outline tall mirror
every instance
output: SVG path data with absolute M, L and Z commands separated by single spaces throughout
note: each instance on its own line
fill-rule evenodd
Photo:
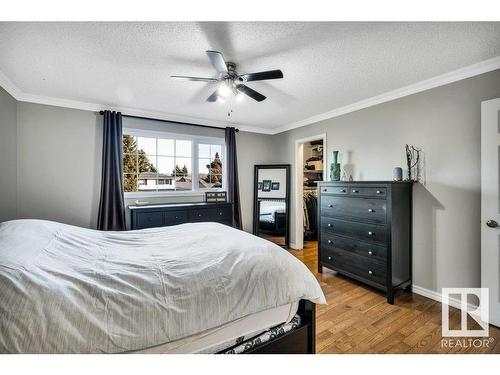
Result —
M 284 247 L 288 247 L 289 243 L 289 207 L 290 185 L 290 164 L 274 164 L 272 165 L 255 165 L 254 178 L 254 215 L 253 230 L 254 234 Z

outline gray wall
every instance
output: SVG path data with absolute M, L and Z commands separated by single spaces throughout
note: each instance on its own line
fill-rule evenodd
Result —
M 0 222 L 15 219 L 17 216 L 17 125 L 17 103 L 15 99 L 2 88 L 0 86 Z
M 252 232 L 253 220 L 253 208 L 254 164 L 273 164 L 279 156 L 276 151 L 276 146 L 273 137 L 261 134 L 240 132 L 237 138 L 237 148 L 238 164 L 239 180 L 243 227 L 244 231 Z
M 500 97 L 500 70 L 492 72 L 413 95 L 283 133 L 275 136 L 274 141 L 282 162 L 295 163 L 295 140 L 327 132 L 327 166 L 331 163 L 332 150 L 338 150 L 343 154 L 342 162 L 352 164 L 354 180 L 391 180 L 393 167 L 405 166 L 404 145 L 408 143 L 422 148 L 425 153 L 425 184 L 417 184 L 414 189 L 414 252 L 413 256 L 414 280 L 417 286 L 440 292 L 442 287 L 480 287 L 480 101 Z M 292 219 L 292 242 L 295 242 L 295 223 Z M 290 217 L 295 218 L 295 210 L 292 204 Z
M 101 119 L 93 112 L 18 102 L 18 218 L 36 218 L 52 220 L 85 227 L 96 227 L 100 185 L 102 134 Z
M 92 112 L 50 106 L 18 102 L 18 138 L 17 143 L 18 167 L 17 202 L 18 218 L 36 218 L 52 220 L 92 228 L 96 228 L 100 188 L 102 134 L 101 117 Z M 239 132 L 237 136 L 238 159 L 244 230 L 252 231 L 253 190 L 253 165 L 257 163 L 273 162 L 272 137 L 253 133 Z M 198 128 L 161 122 L 132 119 L 124 119 L 124 127 L 134 127 L 146 130 L 164 130 L 168 125 L 168 131 L 199 135 L 224 137 L 223 130 Z M 151 203 L 174 202 L 192 202 L 201 201 L 204 197 L 199 195 L 194 197 L 185 196 L 161 198 L 147 198 Z M 9 185 L 9 190 L 16 194 L 15 177 Z M 136 198 L 126 199 L 126 204 L 132 204 Z M 15 208 L 16 199 L 9 199 L 10 204 Z M 7 143 L 15 148 L 15 139 Z M 2 113 L 2 127 L 5 119 Z M 1 172 L 7 169 L 1 165 Z M 14 117 L 14 136 L 16 122 Z M 16 152 L 11 153 L 15 159 Z M 14 115 L 16 114 L 14 101 Z

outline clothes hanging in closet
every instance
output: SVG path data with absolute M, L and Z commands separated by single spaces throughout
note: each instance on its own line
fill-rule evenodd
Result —
M 317 239 L 317 198 L 315 190 L 314 192 L 304 192 L 303 201 L 304 240 L 313 240 Z

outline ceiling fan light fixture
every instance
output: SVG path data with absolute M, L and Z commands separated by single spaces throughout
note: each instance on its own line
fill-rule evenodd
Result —
M 245 96 L 243 93 L 239 92 L 236 95 L 236 101 L 238 102 L 242 102 L 244 100 L 244 96 Z
M 226 98 L 231 94 L 231 89 L 226 85 L 228 84 L 222 83 L 219 88 L 218 91 L 218 93 L 219 97 Z
M 275 79 L 281 79 L 284 77 L 282 71 L 278 69 L 274 70 L 250 73 L 246 73 L 241 75 L 236 72 L 236 64 L 232 62 L 226 62 L 221 52 L 209 50 L 206 52 L 212 65 L 215 69 L 217 73 L 217 78 L 212 78 L 177 75 L 170 76 L 175 79 L 180 79 L 190 81 L 200 81 L 210 83 L 219 83 L 218 88 L 205 100 L 208 102 L 217 102 L 222 103 L 233 94 L 238 102 L 243 99 L 242 94 L 248 96 L 258 102 L 261 102 L 267 98 L 257 91 L 245 85 L 246 82 L 255 81 L 261 81 Z

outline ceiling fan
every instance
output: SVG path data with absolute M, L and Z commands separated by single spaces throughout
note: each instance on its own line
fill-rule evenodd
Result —
M 209 78 L 188 76 L 172 75 L 171 78 L 176 79 L 192 81 L 198 81 L 212 83 L 221 83 L 218 89 L 206 99 L 209 102 L 215 102 L 218 100 L 224 100 L 232 92 L 237 98 L 244 94 L 259 102 L 266 100 L 265 96 L 245 85 L 246 82 L 266 80 L 283 78 L 283 74 L 281 70 L 274 70 L 254 73 L 238 74 L 236 70 L 236 64 L 232 62 L 226 62 L 220 52 L 216 51 L 206 51 L 209 58 L 218 75 L 217 78 Z

